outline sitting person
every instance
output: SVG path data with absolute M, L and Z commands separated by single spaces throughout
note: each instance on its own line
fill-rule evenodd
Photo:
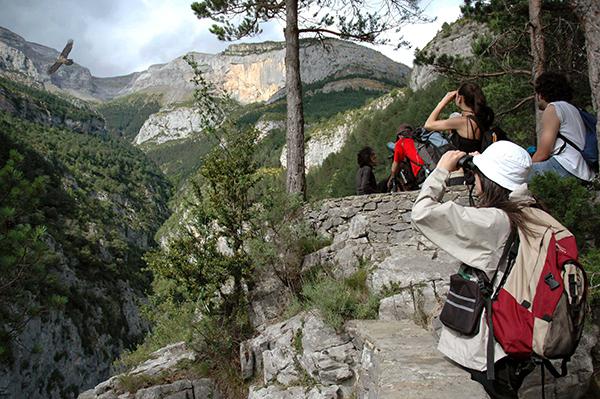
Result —
M 533 162 L 531 178 L 536 175 L 548 172 L 554 172 L 563 177 L 573 176 L 584 181 L 591 181 L 595 174 L 585 161 L 578 149 L 574 148 L 573 144 L 583 149 L 585 142 L 585 126 L 578 109 L 570 103 L 572 96 L 571 86 L 564 75 L 556 73 L 547 72 L 542 74 L 536 79 L 535 88 L 539 109 L 543 111 L 541 122 L 541 131 L 539 135 L 537 148 L 532 157 Z M 564 137 L 572 143 L 570 146 L 561 138 Z
M 374 152 L 372 148 L 367 146 L 360 150 L 357 155 L 357 160 L 359 167 L 356 177 L 356 192 L 358 195 L 378 193 L 384 191 L 377 184 L 375 176 L 373 172 L 373 167 L 377 165 L 378 162 L 376 153 Z
M 494 112 L 486 105 L 486 99 L 480 87 L 474 83 L 462 83 L 458 90 L 447 93 L 432 112 L 425 123 L 424 127 L 428 130 L 435 130 L 439 131 L 450 130 L 452 133 L 450 141 L 456 149 L 467 153 L 480 151 L 482 145 L 481 138 L 481 134 L 491 128 L 494 118 Z M 452 100 L 461 111 L 459 115 L 443 120 L 438 120 L 440 113 Z
M 390 176 L 387 182 L 388 191 L 397 190 L 407 191 L 408 190 L 415 190 L 419 188 L 418 184 L 419 180 L 425 180 L 418 174 L 421 172 L 424 162 L 418 153 L 413 139 L 404 136 L 411 133 L 413 129 L 409 124 L 401 124 L 397 131 L 395 144 L 389 143 L 390 149 L 393 147 L 393 161 Z M 408 161 L 410 167 L 403 165 L 404 161 Z M 397 187 L 394 187 L 394 182 L 398 183 Z

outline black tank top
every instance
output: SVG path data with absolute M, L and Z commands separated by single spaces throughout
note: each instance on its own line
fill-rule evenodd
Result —
M 462 137 L 454 128 L 450 139 L 451 144 L 459 150 L 469 153 L 479 151 L 481 151 L 481 128 L 480 131 L 480 139 Z M 469 121 L 471 120 L 479 127 L 476 120 L 471 116 L 467 116 L 468 120 L 468 125 L 471 125 L 472 130 L 474 135 L 475 130 Z M 469 130 L 467 126 L 467 133 Z

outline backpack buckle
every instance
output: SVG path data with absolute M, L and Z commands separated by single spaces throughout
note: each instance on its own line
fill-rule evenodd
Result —
M 550 290 L 553 290 L 560 287 L 560 285 L 555 279 L 552 273 L 550 271 L 544 278 L 545 283 L 549 286 Z

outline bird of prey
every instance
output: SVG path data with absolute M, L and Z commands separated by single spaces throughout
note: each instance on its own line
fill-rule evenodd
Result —
M 49 67 L 47 71 L 48 75 L 55 73 L 59 69 L 61 65 L 65 64 L 66 65 L 72 65 L 74 60 L 66 58 L 72 50 L 73 44 L 73 40 L 69 39 L 67 43 L 61 53 L 56 60 L 53 65 Z

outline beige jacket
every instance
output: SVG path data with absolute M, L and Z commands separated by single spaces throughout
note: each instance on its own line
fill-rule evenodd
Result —
M 412 221 L 414 226 L 426 237 L 439 247 L 461 261 L 486 273 L 492 279 L 510 232 L 510 223 L 506 213 L 496 208 L 483 208 L 465 207 L 453 202 L 441 203 L 446 187 L 446 182 L 449 172 L 439 168 L 433 171 L 423 184 L 421 191 L 412 209 Z M 486 370 L 486 349 L 488 330 L 483 312 L 479 333 L 471 337 L 466 337 L 443 326 L 438 345 L 438 349 L 449 358 L 465 367 L 482 371 Z M 533 202 L 525 184 L 511 194 L 511 199 L 523 202 Z M 495 361 L 507 356 L 500 345 L 496 342 L 495 349 Z M 499 275 L 497 281 L 501 280 Z

